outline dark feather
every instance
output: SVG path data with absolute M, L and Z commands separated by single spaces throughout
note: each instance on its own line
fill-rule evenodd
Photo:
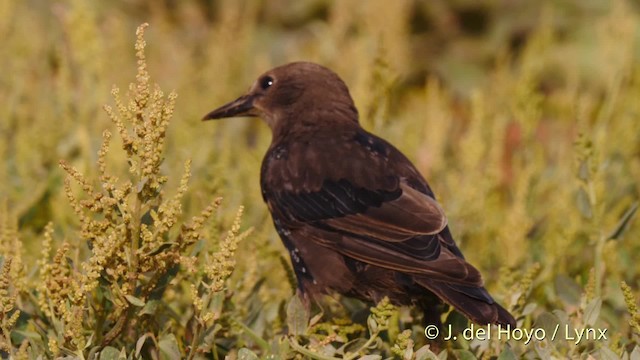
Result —
M 386 141 L 363 130 L 358 123 L 358 114 L 346 86 L 335 73 L 319 65 L 301 62 L 278 67 L 266 73 L 252 87 L 249 93 L 207 115 L 207 120 L 237 115 L 264 117 L 273 132 L 272 143 L 264 159 L 261 170 L 262 195 L 272 215 L 276 229 L 290 254 L 299 283 L 300 292 L 309 296 L 334 291 L 374 302 L 386 296 L 397 304 L 419 304 L 427 312 L 436 308 L 435 296 L 448 303 L 477 323 L 497 323 L 515 325 L 515 320 L 507 311 L 495 302 L 484 288 L 481 274 L 463 258 L 447 226 L 447 218 L 426 181 L 402 153 Z M 425 318 L 438 322 L 438 317 L 428 313 Z
M 265 158 L 262 171 L 263 194 L 273 216 L 290 229 L 288 239 L 299 248 L 315 248 L 307 257 L 318 258 L 318 249 L 331 252 L 332 256 L 305 269 L 314 276 L 311 282 L 301 277 L 302 289 L 314 293 L 338 291 L 374 301 L 384 295 L 397 298 L 405 297 L 404 302 L 417 301 L 431 292 L 457 308 L 471 306 L 474 310 L 460 310 L 475 321 L 512 323 L 510 319 L 502 317 L 503 312 L 482 286 L 482 278 L 478 271 L 465 261 L 446 226 L 446 218 L 426 182 L 413 166 L 395 147 L 361 129 L 357 129 L 328 138 L 316 137 L 290 144 L 285 141 L 274 145 Z M 340 162 L 330 155 L 340 153 Z M 404 278 L 404 285 L 397 284 L 399 278 Z

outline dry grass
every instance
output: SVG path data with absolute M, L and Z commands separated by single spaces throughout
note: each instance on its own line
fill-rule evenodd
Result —
M 198 120 L 211 109 L 238 96 L 263 70 L 300 58 L 321 63 L 337 71 L 349 85 L 366 128 L 392 141 L 425 173 L 448 214 L 453 231 L 467 257 L 483 272 L 490 292 L 517 315 L 522 329 L 552 329 L 556 324 L 607 329 L 607 340 L 555 341 L 448 341 L 441 358 L 588 357 L 626 358 L 640 355 L 638 324 L 640 226 L 635 215 L 640 195 L 640 51 L 638 6 L 629 1 L 519 2 L 520 7 L 500 6 L 498 2 L 367 1 L 269 1 L 92 2 L 84 0 L 49 2 L 7 0 L 0 3 L 0 37 L 5 55 L 0 58 L 0 156 L 5 159 L 0 170 L 0 355 L 21 358 L 68 356 L 80 358 L 177 358 L 334 357 L 352 359 L 365 355 L 425 359 L 430 357 L 418 316 L 410 310 L 379 304 L 367 321 L 359 313 L 367 306 L 347 299 L 327 300 L 324 317 L 307 314 L 293 301 L 286 256 L 263 205 L 258 184 L 259 164 L 271 138 L 267 128 L 257 120 L 241 119 L 205 124 Z M 136 28 L 145 21 L 152 24 L 134 47 Z M 450 313 L 447 320 L 459 326 L 459 318 Z

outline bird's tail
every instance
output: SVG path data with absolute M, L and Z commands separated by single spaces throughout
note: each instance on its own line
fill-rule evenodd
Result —
M 516 322 L 513 316 L 493 299 L 483 287 L 468 286 L 443 282 L 435 281 L 423 278 L 417 278 L 416 282 L 429 290 L 474 322 L 478 324 L 494 324 L 504 326 L 508 325 L 512 328 L 516 328 Z

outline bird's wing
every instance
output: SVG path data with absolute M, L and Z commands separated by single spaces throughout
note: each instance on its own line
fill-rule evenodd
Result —
M 336 182 L 327 180 L 318 191 L 296 193 L 289 191 L 278 192 L 268 201 L 273 203 L 273 207 L 285 212 L 289 219 L 307 223 L 323 224 L 334 229 L 377 239 L 390 242 L 404 242 L 419 235 L 433 235 L 442 231 L 447 224 L 447 220 L 441 207 L 434 199 L 402 183 L 394 191 L 370 190 L 358 187 L 345 178 Z
M 439 279 L 464 284 L 480 285 L 482 281 L 479 273 L 462 258 L 445 230 L 446 220 L 441 208 L 434 199 L 401 183 L 398 194 L 357 188 L 346 180 L 342 180 L 336 183 L 328 182 L 317 192 L 296 194 L 285 191 L 274 194 L 267 201 L 272 212 L 297 229 L 293 232 L 299 237 L 333 248 L 343 254 L 363 262 L 403 272 L 426 275 L 433 279 Z
M 349 232 L 353 232 L 378 238 L 382 240 L 394 242 L 405 241 L 418 235 L 432 235 L 441 232 L 447 224 L 447 219 L 442 209 L 435 199 L 408 186 L 404 182 L 400 182 L 399 188 L 401 193 L 398 198 L 381 203 L 379 207 L 373 206 L 366 208 L 363 212 L 339 218 L 327 219 L 326 223 L 331 227 Z
M 411 274 L 434 281 L 440 281 L 474 287 L 482 286 L 482 279 L 480 273 L 463 259 L 455 255 L 448 248 L 440 246 L 440 234 L 427 237 L 415 237 L 405 242 L 397 243 L 384 242 L 370 237 L 365 237 L 318 227 L 317 224 L 306 224 L 292 232 L 292 236 L 298 241 L 312 241 L 333 249 L 342 254 L 361 262 L 404 273 Z
M 482 281 L 479 272 L 465 261 L 446 230 L 447 220 L 441 207 L 432 196 L 425 182 L 409 161 L 396 149 L 382 140 L 371 135 L 363 142 L 366 146 L 350 143 L 348 151 L 341 151 L 339 160 L 334 159 L 330 166 L 322 153 L 313 153 L 314 161 L 304 158 L 311 151 L 299 149 L 285 161 L 269 165 L 274 167 L 265 175 L 265 199 L 272 213 L 291 226 L 305 233 L 304 238 L 332 248 L 345 255 L 364 262 L 404 272 L 428 275 L 434 278 L 466 284 L 480 285 Z

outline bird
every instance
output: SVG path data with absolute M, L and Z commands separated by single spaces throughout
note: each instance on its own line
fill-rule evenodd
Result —
M 203 120 L 237 117 L 261 117 L 273 133 L 271 143 L 263 159 L 260 171 L 261 192 L 272 218 L 274 226 L 289 254 L 297 280 L 297 294 L 307 302 L 322 295 L 336 293 L 373 303 L 388 298 L 393 304 L 422 307 L 423 321 L 439 325 L 445 302 L 476 324 L 516 327 L 516 320 L 506 309 L 496 302 L 484 287 L 481 273 L 465 260 L 451 233 L 445 213 L 427 182 L 408 158 L 389 142 L 367 131 L 360 125 L 358 111 L 344 81 L 332 70 L 316 63 L 300 61 L 276 67 L 259 76 L 244 95 L 208 113 Z

